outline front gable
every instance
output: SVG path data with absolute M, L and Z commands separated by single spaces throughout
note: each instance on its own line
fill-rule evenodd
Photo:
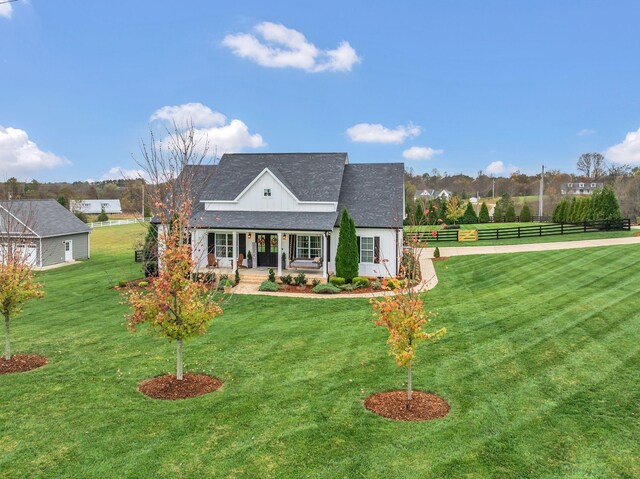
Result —
M 336 210 L 337 202 L 300 201 L 295 193 L 282 181 L 274 171 L 266 167 L 232 200 L 220 200 L 210 201 L 204 200 L 205 210 L 212 211 L 301 211 L 331 212 Z

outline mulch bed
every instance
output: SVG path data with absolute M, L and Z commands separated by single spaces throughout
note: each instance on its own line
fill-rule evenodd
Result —
M 442 256 L 438 258 L 432 258 L 432 261 L 442 261 L 450 258 L 451 257 Z
M 29 371 L 45 365 L 48 363 L 48 359 L 39 355 L 21 354 L 13 355 L 9 361 L 3 358 L 0 358 L 0 374 L 4 374 Z
M 280 288 L 277 292 L 299 293 L 312 294 L 317 294 L 312 291 L 313 286 L 308 284 L 303 288 L 305 289 L 301 289 L 296 285 L 286 285 L 279 283 Z M 334 294 L 361 294 L 365 295 L 374 292 L 378 292 L 381 290 L 375 290 L 370 287 L 365 288 L 359 288 L 355 290 L 351 291 L 342 291 L 339 293 Z
M 169 374 L 148 379 L 139 384 L 138 390 L 145 395 L 156 399 L 171 400 L 185 399 L 200 396 L 217 390 L 223 385 L 223 381 L 215 377 L 204 374 L 184 373 L 183 380 L 178 380 L 175 374 Z
M 366 408 L 376 414 L 392 420 L 407 421 L 423 421 L 441 418 L 447 415 L 450 410 L 450 405 L 441 397 L 437 395 L 420 391 L 413 391 L 410 409 L 407 409 L 407 390 L 399 390 L 373 394 L 364 400 L 364 404 Z
M 634 232 L 632 236 L 637 237 L 639 237 L 640 236 L 640 232 Z

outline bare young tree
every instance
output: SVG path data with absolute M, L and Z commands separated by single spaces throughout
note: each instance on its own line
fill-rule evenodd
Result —
M 576 166 L 578 171 L 582 173 L 585 176 L 589 178 L 591 177 L 591 175 L 593 164 L 592 153 L 585 153 L 580 156 L 577 162 Z

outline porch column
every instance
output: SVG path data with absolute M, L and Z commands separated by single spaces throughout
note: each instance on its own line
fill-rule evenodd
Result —
M 277 267 L 278 272 L 278 276 L 282 276 L 282 259 L 281 261 L 282 255 L 282 232 L 278 230 L 277 234 L 278 238 L 278 259 L 277 257 L 278 263 L 278 269 Z
M 236 268 L 237 270 L 238 244 L 238 232 L 233 230 L 232 235 L 232 256 L 231 267 L 234 272 Z
M 322 272 L 323 278 L 327 278 L 327 273 L 328 261 L 329 253 L 327 250 L 327 236 L 325 232 L 322 236 L 323 240 L 322 249 L 323 253 L 322 268 Z

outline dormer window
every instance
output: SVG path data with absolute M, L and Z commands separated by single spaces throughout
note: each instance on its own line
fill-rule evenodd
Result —
M 271 196 L 271 189 L 269 188 L 265 188 L 263 191 L 263 197 L 268 198 L 272 197 Z

